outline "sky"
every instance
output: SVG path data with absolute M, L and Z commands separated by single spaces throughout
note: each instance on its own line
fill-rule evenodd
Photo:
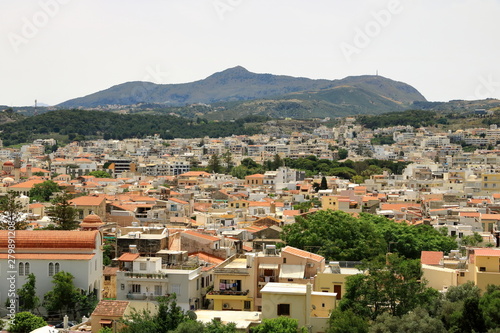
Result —
M 114 85 L 130 81 L 147 81 L 164 84 L 191 82 L 205 78 L 216 72 L 239 65 L 254 73 L 268 73 L 320 79 L 340 79 L 348 76 L 376 74 L 412 85 L 430 101 L 469 100 L 500 97 L 500 44 L 497 39 L 500 28 L 500 0 L 212 0 L 0 0 L 0 105 L 18 106 L 33 105 L 35 100 L 51 105 L 106 89 Z

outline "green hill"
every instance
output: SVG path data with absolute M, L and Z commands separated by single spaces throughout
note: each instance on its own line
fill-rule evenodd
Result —
M 58 107 L 71 108 L 79 108 L 114 107 L 141 104 L 159 104 L 165 106 L 181 106 L 198 103 L 211 104 L 219 102 L 244 101 L 267 98 L 305 91 L 315 91 L 343 87 L 350 87 L 355 90 L 359 89 L 395 103 L 410 104 L 415 101 L 425 101 L 424 97 L 414 88 L 404 83 L 395 81 L 379 76 L 365 76 L 349 77 L 339 80 L 317 80 L 279 75 L 253 73 L 239 66 L 213 74 L 205 79 L 189 83 L 179 84 L 156 84 L 148 82 L 127 82 L 87 96 L 73 99 L 62 103 Z M 352 97 L 350 104 L 356 105 L 356 97 Z

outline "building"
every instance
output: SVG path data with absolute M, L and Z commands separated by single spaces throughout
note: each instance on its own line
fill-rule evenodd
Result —
M 278 283 L 269 282 L 261 291 L 262 295 L 262 319 L 271 319 L 283 316 L 291 317 L 298 320 L 299 327 L 305 326 L 311 332 L 325 332 L 328 327 L 328 321 L 330 317 L 330 313 L 336 308 L 336 294 L 328 292 L 320 292 L 312 291 L 312 284 Z
M 98 231 L 74 231 L 40 230 L 35 231 L 17 230 L 15 234 L 15 270 L 17 271 L 16 288 L 21 288 L 25 283 L 28 275 L 32 273 L 36 276 L 37 286 L 36 290 L 38 298 L 43 299 L 44 295 L 53 288 L 52 277 L 59 272 L 64 271 L 74 275 L 74 285 L 83 291 L 96 294 L 99 300 L 101 296 L 101 283 L 103 268 L 102 247 L 102 234 Z M 1 280 L 7 278 L 7 267 L 12 255 L 8 255 L 9 231 L 0 230 L 0 237 L 0 276 Z M 7 289 L 0 289 L 0 302 L 4 305 L 7 298 Z

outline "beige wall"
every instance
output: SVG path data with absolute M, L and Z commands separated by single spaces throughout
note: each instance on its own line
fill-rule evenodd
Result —
M 272 294 L 264 293 L 262 300 L 262 313 L 263 319 L 271 319 L 279 317 L 277 312 L 278 308 L 278 304 L 290 304 L 290 317 L 298 320 L 299 327 L 306 325 L 306 313 L 310 312 L 306 310 L 306 299 L 305 295 L 294 295 L 276 294 Z
M 456 286 L 460 283 L 458 283 L 459 272 L 453 269 L 446 268 L 442 267 L 437 267 L 423 264 L 422 267 L 423 277 L 427 282 L 428 287 L 431 287 L 437 290 L 442 290 L 451 286 Z

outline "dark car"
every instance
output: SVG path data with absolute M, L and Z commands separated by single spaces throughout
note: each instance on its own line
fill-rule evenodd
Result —
M 54 327 L 57 328 L 64 328 L 64 322 L 62 322 L 60 323 L 55 325 Z M 68 328 L 77 325 L 76 323 L 69 321 L 68 322 Z

